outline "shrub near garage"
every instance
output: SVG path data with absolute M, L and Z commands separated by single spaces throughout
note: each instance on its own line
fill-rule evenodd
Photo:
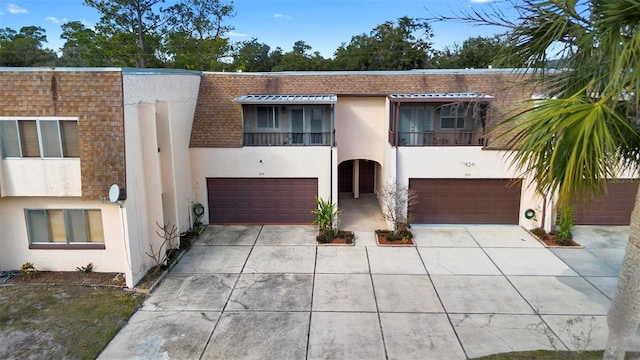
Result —
M 318 244 L 342 244 L 353 245 L 354 241 L 354 237 L 353 232 L 349 231 L 339 230 L 337 227 L 339 220 L 338 216 L 342 211 L 337 209 L 336 204 L 318 197 L 316 195 L 315 200 L 317 208 L 310 211 L 316 216 L 313 223 L 318 225 L 318 234 L 316 238 Z

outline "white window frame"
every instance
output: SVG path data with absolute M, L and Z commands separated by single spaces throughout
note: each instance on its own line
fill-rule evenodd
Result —
M 279 106 L 260 105 L 262 106 L 256 106 L 256 129 L 280 129 L 280 125 Z M 267 126 L 260 126 L 260 115 L 259 113 L 261 108 L 272 109 L 272 116 L 270 121 L 267 117 Z M 268 117 L 268 112 L 267 115 Z
M 465 129 L 466 123 L 466 105 L 443 105 L 440 110 L 440 130 L 448 131 L 452 131 L 456 130 Z M 444 119 L 449 120 L 453 120 L 453 127 L 443 127 L 443 121 Z M 450 110 L 453 106 L 457 107 L 455 111 Z M 459 109 L 464 107 L 461 116 Z M 458 126 L 461 120 L 463 126 Z M 445 109 L 446 109 L 448 113 L 445 117 Z
M 27 229 L 29 245 L 42 245 L 63 246 L 61 247 L 70 246 L 97 245 L 104 247 L 105 241 L 104 223 L 103 219 L 102 210 L 93 208 L 87 209 L 80 209 L 70 208 L 66 209 L 54 208 L 31 208 L 24 210 L 25 216 L 25 221 Z M 47 229 L 48 235 L 48 241 L 43 241 L 39 239 L 33 239 L 32 228 L 30 218 L 30 213 L 38 211 L 44 212 L 45 220 L 49 226 L 48 211 L 62 211 L 63 213 L 66 241 L 65 243 L 53 242 L 49 228 Z M 81 242 L 77 241 L 70 241 L 71 228 L 69 211 L 82 211 L 85 219 L 85 238 L 90 240 L 90 233 L 86 219 L 86 211 L 98 211 L 102 220 L 102 239 L 98 239 L 94 241 Z
M 320 121 L 321 125 L 321 131 L 319 132 L 326 132 L 325 112 L 323 107 L 315 106 L 310 108 L 309 115 L 309 129 L 312 133 L 312 125 L 313 121 Z M 318 116 L 320 117 L 315 117 Z
M 13 121 L 16 125 L 16 133 L 18 138 L 19 156 L 6 156 L 2 153 L 2 158 L 19 159 L 36 159 L 39 157 L 27 157 L 23 156 L 23 152 L 20 133 L 20 126 L 18 125 L 20 121 L 36 121 L 36 128 L 38 139 L 39 152 L 40 154 L 39 158 L 42 159 L 78 158 L 79 157 L 73 157 L 65 156 L 63 149 L 62 138 L 62 134 L 60 126 L 60 121 L 73 121 L 78 122 L 78 117 L 14 117 L 0 116 L 0 121 Z M 58 133 L 58 145 L 61 156 L 45 156 L 44 151 L 43 136 L 41 128 L 41 121 L 56 121 Z M 2 152 L 2 146 L 0 146 L 0 152 Z M 0 133 L 0 142 L 2 137 Z

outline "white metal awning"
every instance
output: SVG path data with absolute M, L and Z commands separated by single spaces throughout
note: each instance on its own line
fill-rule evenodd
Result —
M 233 101 L 241 104 L 319 104 L 334 104 L 337 100 L 337 96 L 333 94 L 327 94 L 323 95 L 246 95 L 235 98 Z
M 421 102 L 466 101 L 477 101 L 484 102 L 493 101 L 496 97 L 475 92 L 461 92 L 459 93 L 423 93 L 401 94 L 389 94 L 388 96 L 391 102 Z

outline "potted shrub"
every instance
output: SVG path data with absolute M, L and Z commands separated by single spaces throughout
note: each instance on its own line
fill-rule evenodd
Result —
M 349 231 L 340 230 L 334 229 L 323 230 L 316 238 L 318 244 L 339 244 L 354 245 L 354 237 L 353 232 Z
M 410 212 L 411 207 L 418 203 L 416 192 L 403 185 L 398 185 L 395 180 L 386 184 L 381 194 L 383 218 L 390 223 L 392 230 L 376 230 L 375 234 L 377 239 L 378 245 L 414 245 L 412 232 L 409 230 L 410 224 L 413 220 L 413 216 Z
M 548 247 L 580 247 L 582 246 L 573 240 L 571 231 L 575 224 L 572 208 L 568 206 L 563 206 L 558 209 L 555 226 L 553 230 L 548 233 L 542 228 L 536 228 L 529 231 Z
M 569 246 L 573 245 L 572 235 L 571 231 L 575 224 L 572 208 L 569 206 L 564 206 L 558 209 L 556 221 L 556 237 L 555 241 L 557 245 L 564 246 Z
M 313 223 L 318 225 L 318 235 L 316 239 L 318 244 L 347 244 L 352 245 L 354 242 L 354 237 L 352 232 L 348 231 L 338 230 L 337 225 L 339 222 L 338 216 L 341 212 L 334 203 L 316 196 L 315 200 L 317 208 L 310 211 L 316 216 Z

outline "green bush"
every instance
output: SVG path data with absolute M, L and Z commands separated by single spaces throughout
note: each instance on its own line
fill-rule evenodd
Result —
M 25 262 L 25 263 L 21 265 L 20 270 L 23 275 L 26 279 L 31 279 L 36 275 L 38 270 L 35 267 L 33 263 L 29 262 Z
M 398 241 L 404 243 L 408 242 L 413 239 L 413 235 L 411 231 L 407 230 L 391 231 L 393 230 L 377 230 L 374 232 L 378 235 L 384 236 L 389 241 L 394 242 Z
M 323 199 L 316 196 L 315 199 L 317 206 L 317 208 L 310 211 L 316 216 L 313 223 L 318 225 L 320 230 L 328 230 L 334 228 L 334 221 L 337 222 L 337 216 L 342 212 L 337 209 L 335 203 Z
M 341 238 L 345 239 L 345 243 L 349 244 L 353 243 L 354 236 L 353 233 L 340 230 L 327 229 L 329 230 L 324 230 L 320 232 L 316 239 L 320 243 L 330 243 L 333 239 Z
M 556 236 L 557 234 L 556 242 L 560 245 L 566 245 L 570 244 L 572 239 L 572 235 L 571 231 L 575 224 L 572 208 L 568 206 L 565 206 L 558 209 L 558 212 L 556 220 Z

